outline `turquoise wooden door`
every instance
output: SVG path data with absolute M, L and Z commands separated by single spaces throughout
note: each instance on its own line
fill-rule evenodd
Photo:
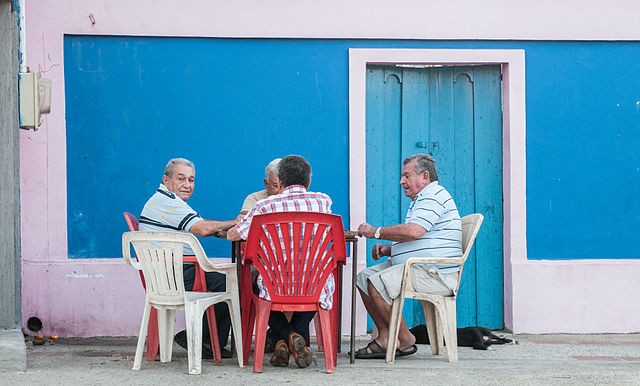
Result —
M 486 217 L 465 267 L 457 305 L 458 327 L 477 325 L 492 328 L 503 328 L 502 173 L 502 140 L 501 81 L 500 66 L 472 66 L 424 67 L 368 66 L 367 71 L 366 132 L 367 186 L 367 221 L 374 225 L 389 225 L 402 222 L 411 200 L 404 196 L 399 183 L 402 160 L 409 155 L 421 152 L 431 154 L 436 159 L 440 184 L 449 190 L 458 206 L 461 216 L 478 212 Z M 409 327 L 425 322 L 419 302 L 405 302 L 404 316 Z M 368 265 L 374 264 L 370 252 L 375 240 L 367 240 Z

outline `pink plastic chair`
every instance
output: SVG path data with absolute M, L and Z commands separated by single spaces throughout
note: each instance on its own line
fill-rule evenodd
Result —
M 157 310 L 152 307 L 150 313 L 147 334 L 147 347 L 145 356 L 147 361 L 151 362 L 156 360 L 159 354 L 159 336 Z M 217 329 L 217 325 L 215 319 L 215 310 L 211 307 L 206 311 L 209 323 L 210 339 L 213 345 L 214 361 L 221 362 L 221 355 Z M 196 264 L 196 274 L 194 279 L 194 283 L 192 291 L 197 292 L 207 292 L 205 272 L 200 268 L 194 256 L 184 256 L 184 261 Z M 130 231 L 139 231 L 139 223 L 137 217 L 133 214 L 129 212 L 122 212 Z M 142 271 L 139 271 L 140 278 L 144 289 L 146 289 L 146 285 Z
M 241 303 L 245 307 L 243 311 L 243 343 L 245 352 L 244 359 L 246 364 L 249 353 L 252 335 L 255 327 L 254 372 L 262 372 L 267 324 L 270 311 L 316 311 L 320 322 L 321 340 L 324 352 L 327 373 L 333 373 L 337 354 L 335 345 L 337 332 L 337 326 L 329 310 L 319 307 L 319 298 L 329 274 L 337 272 L 338 264 L 346 264 L 346 250 L 344 232 L 341 217 L 337 215 L 312 212 L 279 212 L 267 214 L 257 215 L 253 218 L 248 236 L 243 262 L 241 284 Z M 270 295 L 271 301 L 264 300 L 253 294 L 250 268 L 251 264 L 257 268 Z M 335 300 L 332 311 L 338 307 Z

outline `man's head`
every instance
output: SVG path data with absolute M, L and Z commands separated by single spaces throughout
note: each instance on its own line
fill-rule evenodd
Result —
M 264 185 L 269 196 L 280 193 L 280 181 L 278 177 L 278 165 L 282 158 L 276 158 L 269 163 L 265 169 L 265 174 Z
M 303 157 L 296 155 L 290 155 L 283 158 L 278 165 L 278 176 L 283 187 L 286 187 L 294 185 L 301 185 L 307 188 L 310 186 L 311 178 L 311 168 L 309 163 Z
M 424 154 L 416 154 L 405 159 L 403 163 L 402 176 L 400 182 L 405 191 L 405 195 L 413 199 L 416 197 L 423 188 L 433 181 L 437 181 L 438 179 L 435 160 L 430 155 Z
M 174 158 L 169 161 L 166 166 L 162 181 L 169 191 L 174 193 L 183 200 L 187 201 L 193 193 L 195 178 L 195 167 L 192 161 L 182 158 Z

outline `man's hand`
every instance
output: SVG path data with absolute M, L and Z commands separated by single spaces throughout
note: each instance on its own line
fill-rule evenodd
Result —
M 189 230 L 192 233 L 196 235 L 201 237 L 214 235 L 221 231 L 226 231 L 237 224 L 238 221 L 236 219 L 232 220 L 221 221 L 215 220 L 201 220 L 196 222 Z
M 240 241 L 241 239 L 236 227 L 233 227 L 229 229 L 227 233 L 227 239 L 231 241 Z
M 358 236 L 361 236 L 369 238 L 373 238 L 375 234 L 376 228 L 365 222 L 361 224 L 360 224 L 358 228 Z
M 398 242 L 404 242 L 418 239 L 424 235 L 426 231 L 426 229 L 419 225 L 414 223 L 403 223 L 405 224 L 387 225 L 381 229 L 381 234 L 380 239 Z M 375 238 L 376 228 L 365 222 L 358 227 L 358 235 L 370 238 Z
M 381 257 L 386 256 L 390 256 L 391 254 L 391 246 L 389 245 L 380 244 L 376 244 L 373 246 L 372 253 L 372 258 L 376 261 L 378 261 Z

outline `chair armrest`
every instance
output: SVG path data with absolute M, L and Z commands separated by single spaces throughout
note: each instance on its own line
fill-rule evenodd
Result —
M 139 271 L 141 271 L 143 266 L 138 262 L 137 258 L 133 258 L 131 255 L 131 242 L 130 240 L 132 232 L 125 232 L 122 237 L 122 250 L 123 258 L 127 264 Z
M 413 265 L 418 264 L 463 264 L 465 260 L 461 257 L 455 258 L 433 257 L 414 257 L 408 259 L 405 263 L 405 269 L 406 269 Z
M 412 266 L 418 264 L 455 264 L 462 265 L 465 260 L 463 257 L 454 258 L 434 257 L 414 257 L 408 259 L 405 263 L 403 272 L 401 296 L 405 296 L 402 294 L 406 288 L 413 288 L 413 284 L 412 275 L 410 275 L 411 269 Z
M 225 272 L 231 270 L 236 270 L 236 263 L 223 263 L 215 264 L 210 261 L 208 257 L 205 259 L 198 259 L 198 262 L 203 270 L 207 272 L 219 271 L 223 271 Z

